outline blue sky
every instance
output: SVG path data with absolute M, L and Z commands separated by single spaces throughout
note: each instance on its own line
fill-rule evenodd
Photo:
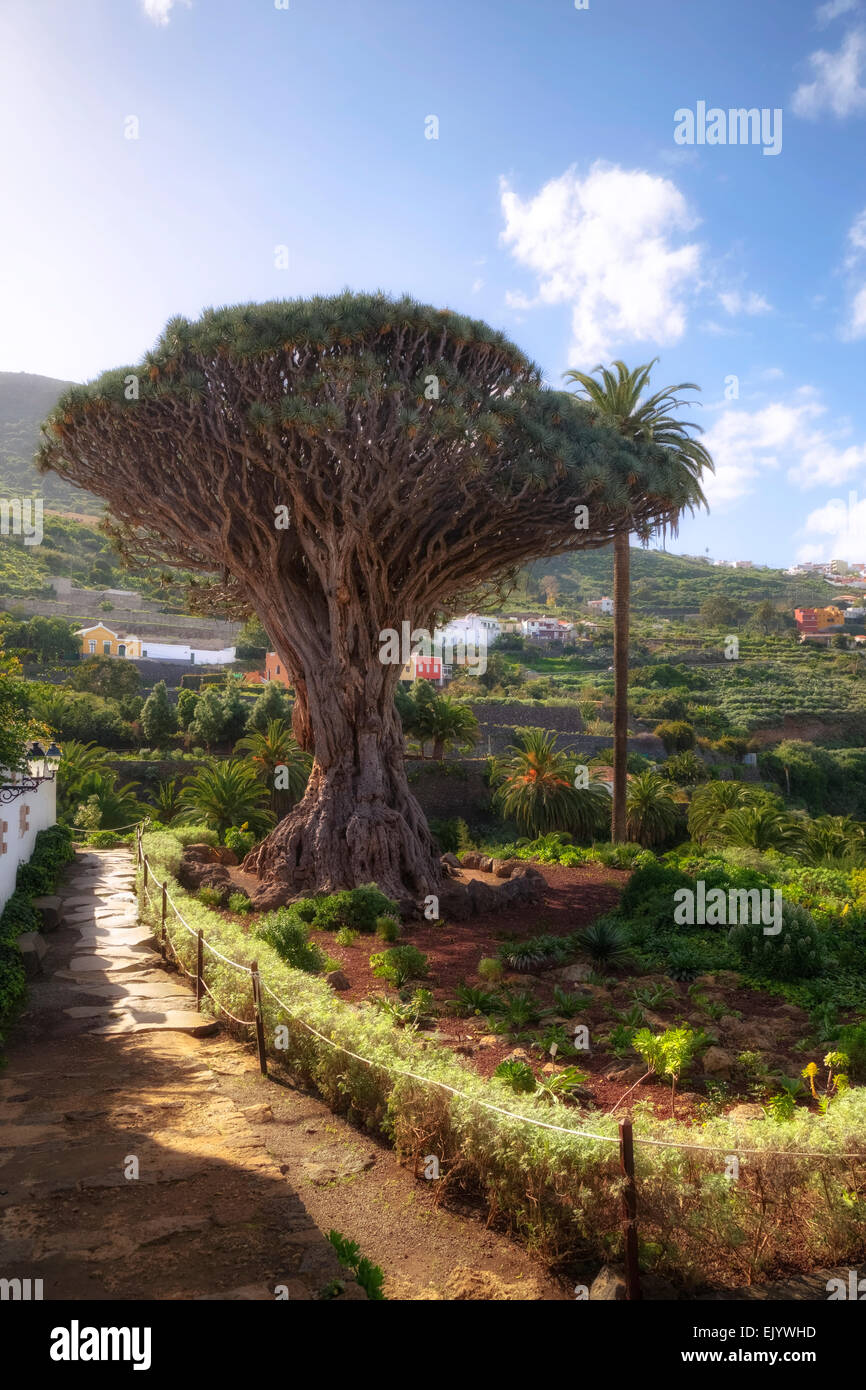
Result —
M 703 388 L 697 418 L 719 467 L 708 487 L 712 513 L 685 523 L 674 549 L 781 565 L 798 558 L 866 560 L 866 165 L 866 0 L 592 0 L 579 11 L 572 0 L 289 0 L 288 10 L 264 0 L 8 0 L 0 10 L 0 189 L 0 368 L 82 379 L 141 357 L 173 313 L 195 316 L 208 305 L 354 288 L 402 292 L 487 319 L 515 339 L 559 386 L 563 370 L 621 356 L 632 365 L 660 356 L 654 382 L 696 381 Z M 781 151 L 772 156 L 758 144 L 677 144 L 675 112 L 705 108 L 781 110 Z

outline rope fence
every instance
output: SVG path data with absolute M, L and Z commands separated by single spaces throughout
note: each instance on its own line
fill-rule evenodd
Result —
M 731 1146 L 709 1145 L 666 1140 L 634 1135 L 631 1120 L 618 1120 L 618 1134 L 607 1135 L 547 1122 L 486 1101 L 441 1081 L 364 1056 L 329 1037 L 300 1016 L 261 979 L 257 961 L 247 964 L 230 959 L 205 940 L 202 929 L 192 928 L 168 892 L 167 883 L 160 883 L 161 940 L 185 974 L 195 982 L 197 1005 L 205 992 L 217 1009 L 238 1025 L 256 1029 L 257 1051 L 261 1074 L 267 1078 L 268 1068 L 261 995 L 265 992 L 290 1020 L 306 1030 L 327 1046 L 368 1067 L 448 1093 L 472 1105 L 513 1121 L 540 1129 L 605 1144 L 618 1145 L 623 1183 L 623 1231 L 625 1243 L 627 1298 L 640 1298 L 637 1263 L 636 1192 L 633 1145 L 730 1156 Z M 218 1001 L 204 979 L 203 954 L 205 950 L 230 967 L 250 976 L 253 1013 L 253 1019 L 239 1019 Z M 736 1148 L 736 1156 L 802 1160 L 831 1159 L 843 1161 L 864 1160 L 864 1153 L 827 1153 L 804 1151 Z M 197 942 L 197 968 L 195 973 L 188 970 L 180 958 L 166 927 L 167 910 L 170 905 L 177 921 Z M 137 865 L 142 869 L 144 892 L 150 905 L 155 905 L 148 886 L 148 878 L 157 883 L 141 843 L 141 828 L 138 822 L 136 838 Z

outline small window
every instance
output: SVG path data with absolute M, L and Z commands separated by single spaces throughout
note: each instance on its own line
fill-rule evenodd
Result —
M 94 655 L 96 651 L 96 644 L 95 640 L 90 640 L 88 643 L 89 652 Z
M 104 640 L 102 646 L 103 644 L 103 653 L 106 655 L 111 655 L 111 640 Z
M 118 644 L 118 657 L 126 657 L 126 648 L 125 644 Z

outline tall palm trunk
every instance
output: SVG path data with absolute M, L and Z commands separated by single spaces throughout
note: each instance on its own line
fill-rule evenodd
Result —
M 614 709 L 613 713 L 614 735 L 614 771 L 611 839 L 617 844 L 627 840 L 626 827 L 629 633 L 630 569 L 629 532 L 625 530 L 614 537 Z

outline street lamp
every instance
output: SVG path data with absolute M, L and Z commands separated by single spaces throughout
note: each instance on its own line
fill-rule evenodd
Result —
M 30 745 L 27 755 L 28 769 L 32 778 L 39 780 L 43 779 L 45 771 L 45 751 L 37 741 Z

